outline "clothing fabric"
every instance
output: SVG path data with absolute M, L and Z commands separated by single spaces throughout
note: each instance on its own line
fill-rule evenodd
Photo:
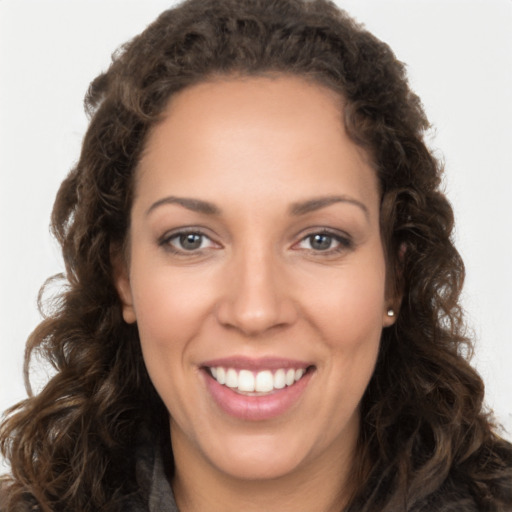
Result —
M 165 472 L 164 463 L 159 444 L 152 443 L 148 440 L 137 448 L 136 476 L 139 487 L 139 499 L 135 500 L 131 500 L 126 510 L 130 512 L 179 512 L 175 500 L 172 489 Z
M 172 488 L 166 475 L 163 458 L 160 449 L 159 443 L 150 442 L 147 438 L 136 449 L 137 460 L 136 465 L 136 476 L 138 488 L 135 493 L 126 498 L 122 507 L 123 512 L 179 512 L 173 493 Z M 40 512 L 40 507 L 29 499 L 18 508 L 16 512 Z M 5 496 L 0 483 L 0 512 L 6 511 Z

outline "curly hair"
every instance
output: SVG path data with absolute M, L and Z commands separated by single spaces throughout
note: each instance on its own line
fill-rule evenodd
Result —
M 381 230 L 387 258 L 389 281 L 402 305 L 395 325 L 383 331 L 378 362 L 361 404 L 362 419 L 350 512 L 439 510 L 505 510 L 512 502 L 512 448 L 494 433 L 493 424 L 483 408 L 484 384 L 468 362 L 471 350 L 459 301 L 465 269 L 452 240 L 453 212 L 441 188 L 442 169 L 423 141 L 429 125 L 418 97 L 409 89 L 404 66 L 387 46 L 327 0 L 189 0 L 166 12 L 114 55 L 111 67 L 92 82 L 84 103 L 91 118 L 78 163 L 61 185 L 52 214 L 52 231 L 62 247 L 65 270 L 61 295 L 46 302 L 44 319 L 31 335 L 26 348 L 25 377 L 32 354 L 39 353 L 57 370 L 41 392 L 10 409 L 0 428 L 0 448 L 12 467 L 8 483 L 6 511 L 15 510 L 21 502 L 32 503 L 44 511 L 116 511 L 135 488 L 135 461 L 131 449 L 142 427 L 168 432 L 167 412 L 151 383 L 144 366 L 137 329 L 123 321 L 120 301 L 114 285 L 113 256 L 126 246 L 134 187 L 134 173 L 149 132 L 159 121 L 171 95 L 187 87 L 218 76 L 277 74 L 297 75 L 335 90 L 346 102 L 343 121 L 352 140 L 367 151 L 379 179 L 381 198 Z M 43 310 L 44 286 L 39 300 Z

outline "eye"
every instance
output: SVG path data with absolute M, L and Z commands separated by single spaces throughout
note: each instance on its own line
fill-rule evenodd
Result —
M 315 234 L 307 237 L 303 242 L 307 242 L 310 248 L 314 250 L 323 251 L 331 249 L 333 245 L 337 242 L 332 235 L 324 234 Z
M 166 247 L 172 251 L 177 253 L 198 252 L 205 249 L 217 246 L 210 238 L 201 232 L 190 231 L 188 232 L 178 232 L 164 237 L 160 242 L 161 245 Z
M 179 246 L 179 248 L 189 251 L 200 249 L 204 242 L 205 237 L 203 235 L 195 233 L 187 233 L 178 235 L 172 239 L 171 238 L 171 243 L 177 243 Z
M 302 239 L 300 241 L 296 246 L 300 249 L 304 249 L 310 251 L 331 253 L 340 251 L 351 247 L 352 244 L 349 238 L 329 232 L 317 232 L 308 235 Z

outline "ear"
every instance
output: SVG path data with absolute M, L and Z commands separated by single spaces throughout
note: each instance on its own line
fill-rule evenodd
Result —
M 384 312 L 383 319 L 383 327 L 389 327 L 395 323 L 397 314 L 398 314 L 398 308 L 393 307 L 395 306 L 389 305 L 391 306 L 387 306 Z
M 124 319 L 126 323 L 131 324 L 136 322 L 136 317 L 129 274 L 129 265 L 124 255 L 122 250 L 111 249 L 111 258 L 113 273 L 113 280 L 121 303 L 123 319 Z
M 397 262 L 396 266 L 388 276 L 386 285 L 387 291 L 387 297 L 383 319 L 383 327 L 388 327 L 394 324 L 399 313 L 403 295 L 403 272 L 402 272 L 405 255 L 407 249 L 405 243 L 402 243 L 399 248 Z

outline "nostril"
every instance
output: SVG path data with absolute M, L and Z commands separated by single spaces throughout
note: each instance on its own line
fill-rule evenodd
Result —
M 261 305 L 237 302 L 239 303 L 224 304 L 217 312 L 217 317 L 220 323 L 229 328 L 234 328 L 242 332 L 247 335 L 254 335 L 262 333 L 286 323 L 279 310 L 280 308 L 276 305 Z

